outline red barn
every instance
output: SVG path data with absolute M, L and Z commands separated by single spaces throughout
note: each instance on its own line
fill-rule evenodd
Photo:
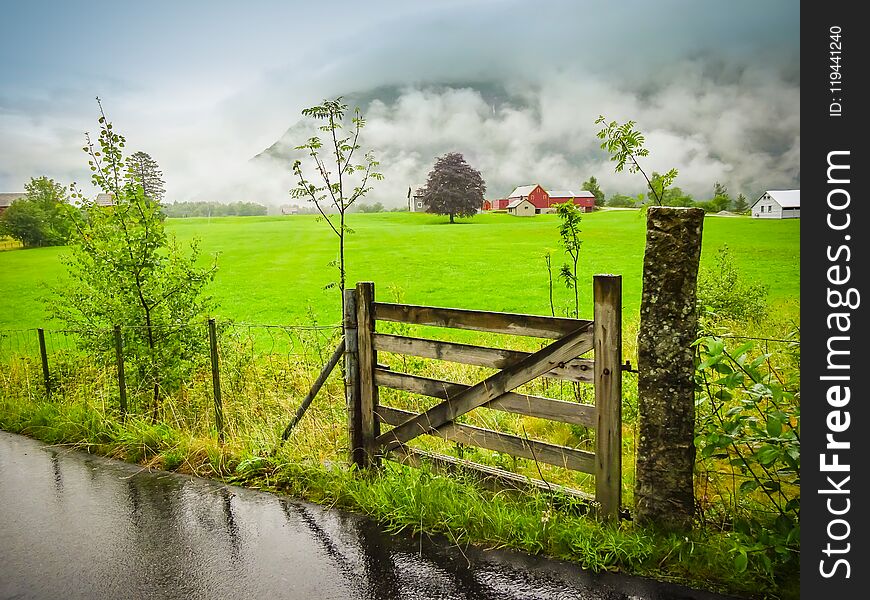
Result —
M 510 202 L 526 199 L 530 201 L 535 207 L 536 214 L 547 211 L 550 206 L 550 201 L 548 193 L 538 184 L 521 186 L 514 189 L 509 196 L 507 200 Z
M 549 193 L 550 201 L 550 206 L 563 203 L 573 199 L 573 203 L 584 212 L 592 212 L 595 206 L 595 196 L 590 191 L 582 190 L 578 193 L 568 190 L 555 190 Z
M 511 201 L 508 199 L 497 199 L 492 201 L 492 210 L 506 210 L 508 205 Z

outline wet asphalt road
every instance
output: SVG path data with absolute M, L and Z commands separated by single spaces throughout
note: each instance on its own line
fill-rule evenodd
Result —
M 722 597 L 646 580 L 609 574 L 591 575 L 570 564 L 506 552 L 458 548 L 439 541 L 384 534 L 368 520 L 348 513 L 183 475 L 143 471 L 136 466 L 50 446 L 0 431 L 0 599 L 279 599 L 430 599 L 715 600 Z

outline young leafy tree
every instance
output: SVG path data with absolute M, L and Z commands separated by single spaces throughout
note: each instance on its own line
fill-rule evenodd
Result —
M 322 104 L 302 110 L 302 115 L 323 122 L 319 129 L 327 135 L 326 150 L 320 137 L 315 136 L 294 149 L 307 151 L 314 164 L 321 183 L 315 184 L 306 177 L 300 159 L 293 163 L 293 172 L 298 180 L 297 186 L 290 191 L 292 197 L 305 199 L 313 203 L 324 220 L 339 240 L 339 259 L 330 266 L 337 266 L 339 273 L 338 285 L 343 303 L 346 275 L 345 243 L 347 234 L 351 232 L 346 223 L 346 215 L 350 207 L 372 189 L 368 180 L 383 180 L 383 175 L 375 170 L 379 165 L 371 151 L 366 152 L 360 162 L 354 162 L 354 155 L 360 150 L 359 137 L 365 123 L 358 106 L 349 122 L 348 135 L 343 135 L 348 107 L 339 96 L 334 100 L 324 100 Z M 335 287 L 336 283 L 330 283 L 327 288 Z
M 636 197 L 629 196 L 621 194 L 613 194 L 607 201 L 607 206 L 616 207 L 634 207 L 637 201 Z
M 428 212 L 450 216 L 450 223 L 454 223 L 454 216 L 465 217 L 473 217 L 483 204 L 486 185 L 479 171 L 471 167 L 460 153 L 449 153 L 438 158 L 428 176 L 427 181 L 422 191 L 422 200 Z
M 14 202 L 0 217 L 0 232 L 18 240 L 26 247 L 61 245 L 66 243 L 72 225 L 67 212 L 68 197 L 64 186 L 45 176 L 32 179 L 25 186 L 25 197 Z
M 142 151 L 138 151 L 131 155 L 127 161 L 128 167 L 136 179 L 142 187 L 145 196 L 158 204 L 162 204 L 165 194 L 164 181 L 157 162 L 147 153 Z
M 667 187 L 671 185 L 676 178 L 678 173 L 676 169 L 672 169 L 663 175 L 654 172 L 651 179 L 640 165 L 637 158 L 648 156 L 650 151 L 643 147 L 645 138 L 640 131 L 635 129 L 635 120 L 620 124 L 614 120 L 608 123 L 602 114 L 594 123 L 604 126 L 597 134 L 598 138 L 602 140 L 601 148 L 610 153 L 611 161 L 616 162 L 615 171 L 620 173 L 628 163 L 630 173 L 640 172 L 646 181 L 650 192 L 649 196 L 651 200 L 660 205 L 664 205 L 664 194 Z
M 73 184 L 73 195 L 81 203 L 81 217 L 74 220 L 70 255 L 64 259 L 69 282 L 56 290 L 49 307 L 54 316 L 79 332 L 85 347 L 110 359 L 113 355 L 111 328 L 117 324 L 123 326 L 123 345 L 129 377 L 152 394 L 152 415 L 156 417 L 161 394 L 178 386 L 207 348 L 204 324 L 210 300 L 203 295 L 203 288 L 214 278 L 216 263 L 206 268 L 197 266 L 199 254 L 196 241 L 190 245 L 189 254 L 185 254 L 174 238 L 165 232 L 159 204 L 144 193 L 143 187 L 122 156 L 126 138 L 114 132 L 98 100 L 100 111 L 98 148 L 86 134 L 87 143 L 83 149 L 88 155 L 94 186 L 113 195 L 113 206 L 105 207 L 88 198 Z
M 717 181 L 714 185 L 714 190 L 713 197 L 710 202 L 712 211 L 717 212 L 728 209 L 731 203 L 731 199 L 728 193 L 726 186 Z
M 574 310 L 572 316 L 579 319 L 579 299 L 578 270 L 579 254 L 581 243 L 579 226 L 582 218 L 582 214 L 572 201 L 556 205 L 557 211 L 560 221 L 559 233 L 564 251 L 570 257 L 571 262 L 562 265 L 559 275 L 565 283 L 567 288 L 574 290 Z
M 587 181 L 582 184 L 581 189 L 592 192 L 595 198 L 595 204 L 599 207 L 605 205 L 605 194 L 600 188 L 595 176 L 591 176 Z

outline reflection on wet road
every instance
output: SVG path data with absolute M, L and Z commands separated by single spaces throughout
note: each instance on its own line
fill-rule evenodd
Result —
M 228 599 L 236 598 L 367 599 L 598 599 L 713 599 L 717 596 L 650 581 L 613 575 L 594 576 L 566 563 L 533 558 L 519 554 L 452 547 L 444 543 L 385 534 L 367 520 L 356 515 L 182 475 L 143 471 L 135 466 L 41 444 L 27 438 L 0 432 L 0 599 L 24 598 L 57 599 L 139 598 Z

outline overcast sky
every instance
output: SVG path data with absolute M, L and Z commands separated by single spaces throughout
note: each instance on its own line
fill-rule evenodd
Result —
M 679 169 L 677 185 L 703 199 L 720 180 L 735 194 L 799 186 L 800 137 L 799 1 L 623 0 L 619 2 L 470 0 L 311 2 L 193 0 L 137 2 L 0 0 L 4 25 L 0 45 L 0 192 L 20 191 L 31 176 L 47 175 L 63 182 L 88 183 L 87 160 L 81 149 L 85 131 L 96 131 L 98 95 L 116 129 L 127 137 L 129 150 L 150 152 L 163 169 L 168 200 L 211 199 L 286 203 L 292 181 L 284 163 L 249 160 L 281 138 L 300 118 L 300 110 L 325 98 L 386 88 L 392 92 L 361 107 L 370 120 L 362 141 L 379 156 L 386 179 L 372 195 L 390 205 L 400 204 L 409 185 L 423 181 L 437 153 L 460 150 L 484 174 L 490 197 L 505 195 L 513 186 L 538 182 L 553 189 L 577 189 L 590 174 L 597 177 L 608 194 L 642 192 L 640 175 L 614 174 L 595 137 L 595 116 L 634 121 L 647 136 L 649 170 Z M 494 87 L 505 91 L 498 103 L 486 94 Z

